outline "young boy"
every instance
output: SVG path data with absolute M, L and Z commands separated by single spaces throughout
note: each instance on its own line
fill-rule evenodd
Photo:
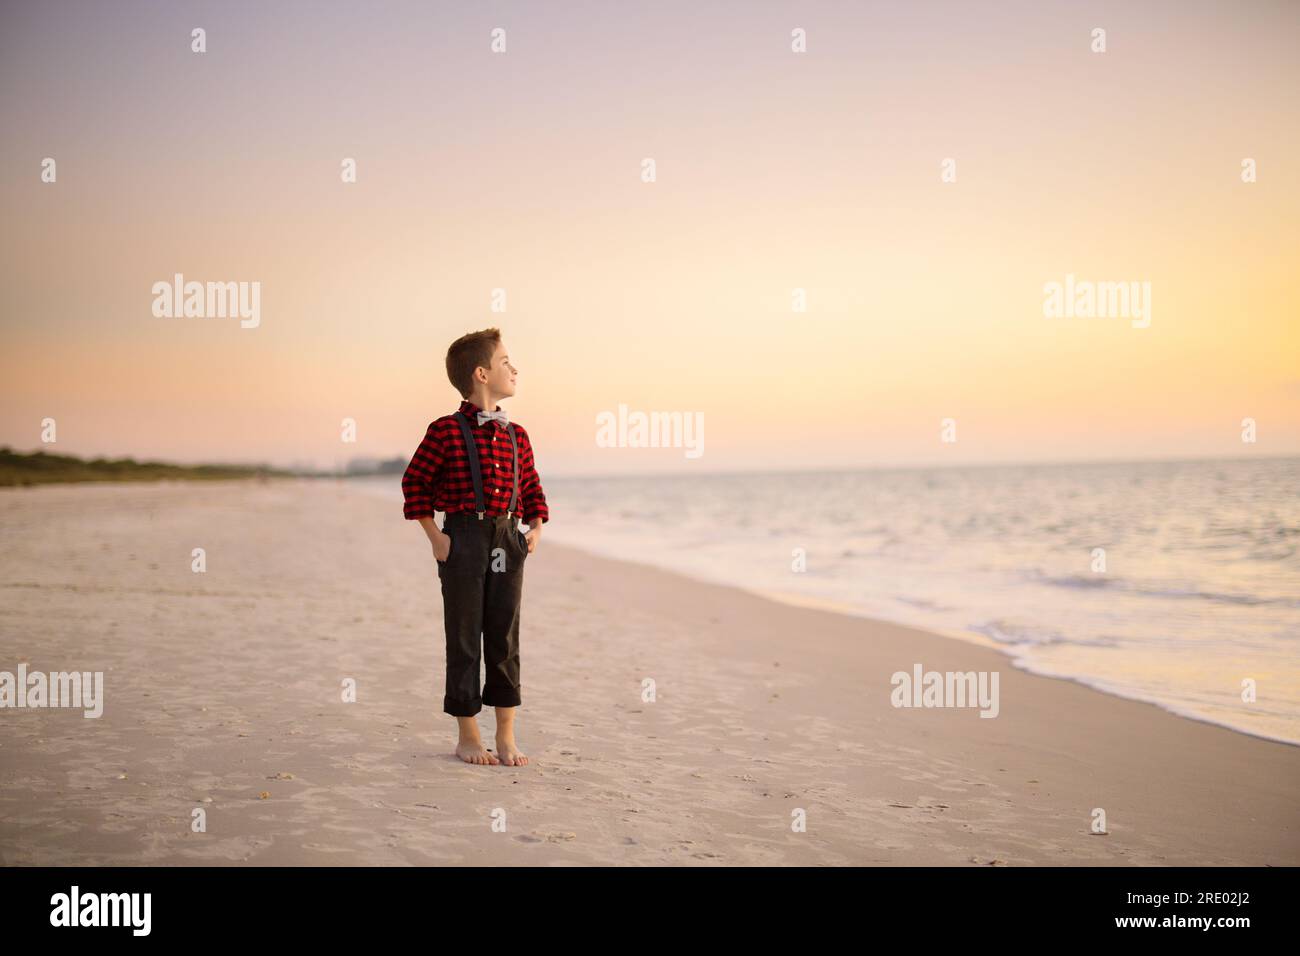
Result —
M 446 686 L 443 711 L 457 717 L 460 735 L 455 754 L 468 763 L 519 766 L 529 763 L 514 741 L 514 710 L 520 703 L 519 635 L 523 564 L 536 547 L 549 513 L 526 430 L 508 420 L 497 401 L 515 395 L 517 370 L 510 362 L 497 328 L 462 335 L 450 346 L 445 360 L 448 378 L 464 399 L 456 413 L 433 420 L 402 478 L 405 519 L 418 519 L 431 542 L 441 584 L 446 638 Z M 496 707 L 496 756 L 482 746 L 475 716 L 485 704 Z M 485 684 L 479 693 L 480 635 L 486 666 Z M 446 512 L 441 531 L 434 522 L 434 511 Z M 525 536 L 514 523 L 521 518 L 531 529 Z

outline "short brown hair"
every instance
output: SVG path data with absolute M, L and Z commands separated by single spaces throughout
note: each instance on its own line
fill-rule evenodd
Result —
M 451 383 L 465 399 L 469 399 L 472 389 L 475 370 L 479 367 L 490 368 L 493 354 L 500 343 L 501 336 L 498 328 L 489 328 L 477 332 L 467 333 L 452 343 L 448 350 L 446 358 L 446 368 L 448 377 Z

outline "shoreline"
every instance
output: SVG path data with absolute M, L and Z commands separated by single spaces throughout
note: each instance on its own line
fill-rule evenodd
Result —
M 472 767 L 453 757 L 454 721 L 441 712 L 441 604 L 433 558 L 393 502 L 336 483 L 243 481 L 42 487 L 0 492 L 0 514 L 8 539 L 0 575 L 10 612 L 0 630 L 0 668 L 104 670 L 105 714 L 94 721 L 56 710 L 0 713 L 11 731 L 0 744 L 0 860 L 7 865 L 253 864 L 1006 865 L 1295 865 L 1300 862 L 1300 754 L 1296 748 L 1015 666 L 1005 652 L 902 624 L 803 607 L 622 559 L 591 555 L 547 538 L 529 559 L 522 618 L 523 702 L 517 724 L 529 767 Z M 894 708 L 888 677 L 917 663 L 927 670 L 1000 672 L 1000 713 L 988 720 L 965 708 Z M 205 546 L 209 570 L 194 575 L 189 551 Z M 342 679 L 356 681 L 356 703 L 339 701 Z M 196 807 L 207 811 L 207 833 L 189 829 Z M 1089 826 L 1099 808 L 1107 816 L 1104 835 Z M 509 817 L 506 833 L 490 825 L 497 809 Z M 485 710 L 478 723 L 489 740 L 494 718 Z M 797 812 L 806 814 L 806 831 L 791 830 Z
M 1055 672 L 1034 666 L 1026 657 L 1017 653 L 1016 646 L 999 642 L 974 629 L 961 630 L 908 619 L 904 616 L 886 617 L 831 599 L 747 586 L 726 579 L 698 576 L 661 564 L 627 558 L 561 541 L 563 546 L 588 555 L 595 560 L 625 560 L 637 566 L 676 575 L 687 581 L 735 589 L 759 599 L 791 607 L 833 613 L 871 623 L 905 627 L 998 653 L 1014 667 L 1027 674 L 1048 679 L 1067 681 L 1114 698 L 1153 705 L 1170 714 L 1260 740 L 1300 748 L 1300 742 L 1224 721 L 1187 709 L 1184 705 L 1130 692 L 1121 687 L 1108 685 L 1104 679 L 1086 675 Z
M 917 624 L 870 615 L 843 604 L 813 598 L 799 599 L 773 592 L 744 588 L 737 585 L 722 585 L 734 587 L 766 600 L 859 618 L 876 623 L 892 624 L 916 629 L 947 639 L 970 644 L 998 653 L 1007 658 L 1013 666 L 1027 674 L 1047 679 L 1068 681 L 1102 694 L 1127 701 L 1150 704 L 1172 715 L 1236 733 L 1252 738 L 1293 747 L 1300 747 L 1300 742 L 1274 736 L 1220 721 L 1189 711 L 1179 709 L 1179 705 L 1126 693 L 1122 689 L 1106 686 L 1100 679 L 1079 675 L 1057 673 L 1035 668 L 1014 654 L 1012 647 L 998 642 L 974 630 L 963 631 Z

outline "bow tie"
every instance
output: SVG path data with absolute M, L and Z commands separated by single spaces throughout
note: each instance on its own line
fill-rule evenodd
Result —
M 477 414 L 477 422 L 481 425 L 488 421 L 493 420 L 497 421 L 500 427 L 504 428 L 508 423 L 508 416 L 506 410 L 495 411 L 489 412 L 480 410 Z

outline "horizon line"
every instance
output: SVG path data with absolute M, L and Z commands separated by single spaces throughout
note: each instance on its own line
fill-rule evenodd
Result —
M 946 463 L 904 464 L 874 464 L 842 467 L 780 468 L 741 469 L 729 471 L 702 471 L 695 474 L 714 476 L 776 474 L 834 474 L 875 471 L 937 470 L 967 468 L 1030 467 L 1063 467 L 1078 465 L 1229 463 L 1251 460 L 1280 461 L 1300 461 L 1300 452 L 1271 455 L 1247 456 L 1212 456 L 1145 458 L 1046 459 L 1040 460 L 1011 459 L 999 461 L 966 461 Z M 552 478 L 665 478 L 692 477 L 681 472 L 587 473 L 551 474 Z
M 549 477 L 560 479 L 666 478 L 691 477 L 695 475 L 720 477 L 750 475 L 806 474 L 836 474 L 872 471 L 936 470 L 966 468 L 1031 467 L 1061 467 L 1080 465 L 1227 463 L 1251 460 L 1280 461 L 1300 460 L 1300 452 L 1266 455 L 1181 456 L 1144 458 L 1098 458 L 978 461 L 876 464 L 849 466 L 793 468 L 759 468 L 685 472 L 677 471 L 630 472 L 548 472 Z M 85 461 L 130 459 L 139 464 L 168 465 L 191 468 L 207 466 L 236 467 L 308 472 L 291 464 L 274 464 L 269 462 L 237 459 L 188 461 L 154 458 L 138 458 L 133 455 L 80 455 L 41 448 L 23 452 L 9 445 L 0 445 L 15 454 L 27 455 L 40 453 L 80 458 Z M 349 460 L 395 461 L 407 459 L 407 455 L 354 455 Z M 346 462 L 341 466 L 314 469 L 329 474 L 346 467 Z M 346 477 L 379 477 L 363 473 Z

